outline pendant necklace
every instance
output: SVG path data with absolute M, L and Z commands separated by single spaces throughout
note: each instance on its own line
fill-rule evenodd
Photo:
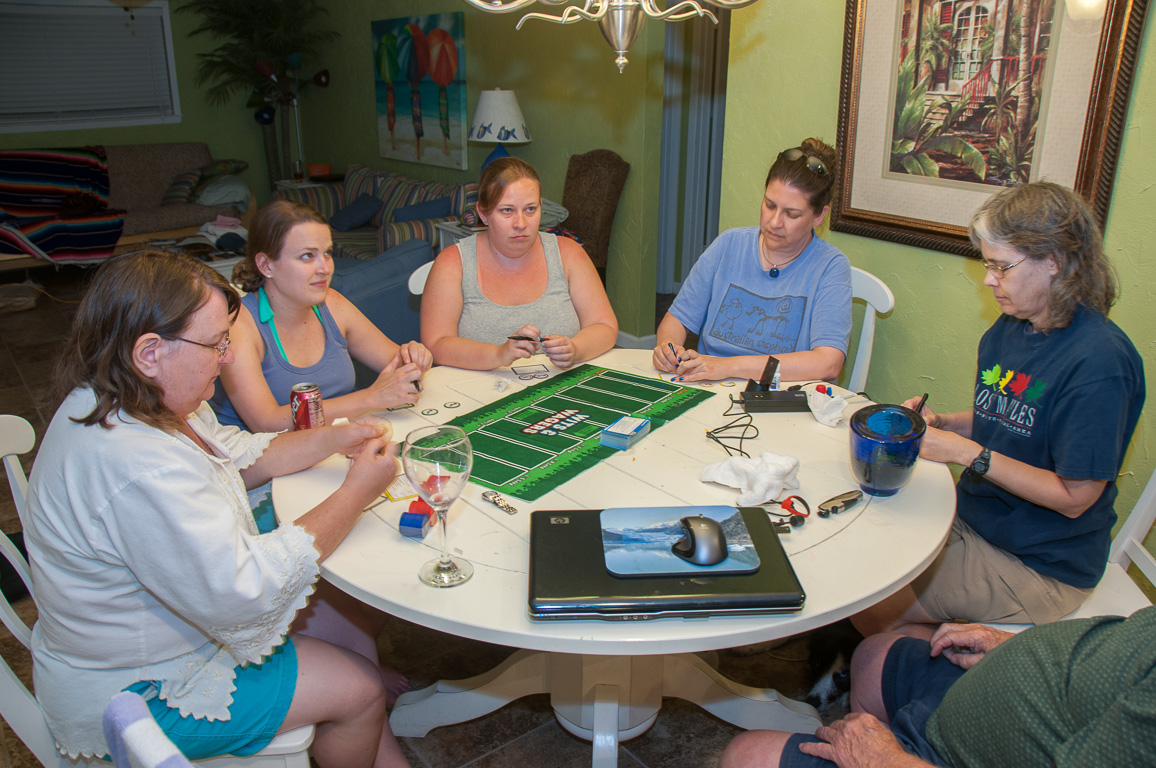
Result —
M 780 265 L 777 265 L 770 261 L 771 267 L 768 273 L 770 278 L 774 279 L 778 277 L 780 273 L 780 267 L 784 267 L 788 265 L 798 258 L 797 254 L 796 256 Z

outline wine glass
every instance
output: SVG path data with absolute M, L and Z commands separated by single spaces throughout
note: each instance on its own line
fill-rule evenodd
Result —
M 419 572 L 419 578 L 423 583 L 436 587 L 451 587 L 464 583 L 472 577 L 474 568 L 466 559 L 449 557 L 446 527 L 446 511 L 461 494 L 469 477 L 473 459 L 472 447 L 464 431 L 457 427 L 444 425 L 415 429 L 408 434 L 401 450 L 404 472 L 418 493 L 437 513 L 440 533 L 440 557 L 423 565 Z

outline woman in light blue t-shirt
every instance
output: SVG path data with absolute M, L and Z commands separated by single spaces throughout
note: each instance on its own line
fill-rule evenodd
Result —
M 814 231 L 828 215 L 835 190 L 836 154 L 833 148 L 814 138 L 779 154 L 767 176 L 758 226 L 732 229 L 721 234 L 700 257 L 658 329 L 653 361 L 657 369 L 674 374 L 678 381 L 716 380 L 733 377 L 758 380 L 774 356 L 783 381 L 835 380 L 844 363 L 851 327 L 851 274 L 849 261 L 841 252 L 818 237 Z M 689 332 L 700 336 L 698 350 L 684 348 Z

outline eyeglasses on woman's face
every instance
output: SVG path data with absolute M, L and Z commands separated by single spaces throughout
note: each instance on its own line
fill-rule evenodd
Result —
M 805 157 L 807 168 L 816 175 L 825 177 L 828 173 L 828 169 L 821 159 L 814 155 L 809 154 L 799 147 L 782 151 L 779 156 L 789 161 L 793 162 Z
M 180 341 L 213 350 L 217 352 L 219 361 L 223 361 L 229 349 L 231 342 L 230 336 L 226 334 L 224 338 L 217 344 L 209 344 L 188 339 L 181 337 L 175 337 L 174 340 Z
M 992 263 L 985 260 L 981 260 L 982 266 L 993 276 L 997 279 L 1002 279 L 1007 272 L 1025 261 L 1030 257 L 1025 256 L 1017 261 L 1009 265 L 1004 266 Z

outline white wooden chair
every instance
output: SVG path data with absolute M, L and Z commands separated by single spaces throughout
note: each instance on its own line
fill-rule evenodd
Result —
M 1063 620 L 1108 615 L 1127 616 L 1152 604 L 1145 594 L 1128 573 L 1129 566 L 1133 564 L 1150 585 L 1156 585 L 1156 558 L 1143 544 L 1156 519 L 1156 472 L 1154 472 L 1131 513 L 1121 526 L 1112 542 L 1105 572 L 1091 596 L 1077 609 L 1063 618 Z M 1017 632 L 1033 625 L 1027 624 L 1005 624 L 984 622 L 989 626 L 1011 632 Z
M 33 694 L 12 669 L 7 660 L 0 657 L 0 715 L 42 764 L 50 768 L 74 768 L 77 764 L 60 755 L 48 728 L 43 711 Z M 219 768 L 309 768 L 308 750 L 314 738 L 314 727 L 310 725 L 280 734 L 263 750 L 248 758 L 225 756 L 197 762 Z M 27 489 L 27 480 L 18 456 L 32 450 L 35 444 L 35 433 L 31 425 L 20 416 L 0 415 L 0 452 L 19 515 L 25 520 Z M 0 621 L 26 647 L 30 647 L 32 632 L 0 592 Z M 27 561 L 7 536 L 0 532 L 0 552 L 13 566 L 31 592 L 32 582 Z M 7 746 L 0 743 L 3 758 L 7 761 Z
M 866 305 L 858 342 L 850 374 L 845 387 L 853 392 L 861 392 L 865 391 L 873 347 L 877 314 L 885 314 L 894 308 L 894 297 L 890 289 L 881 279 L 866 271 L 856 267 L 851 267 L 852 299 L 862 299 Z

